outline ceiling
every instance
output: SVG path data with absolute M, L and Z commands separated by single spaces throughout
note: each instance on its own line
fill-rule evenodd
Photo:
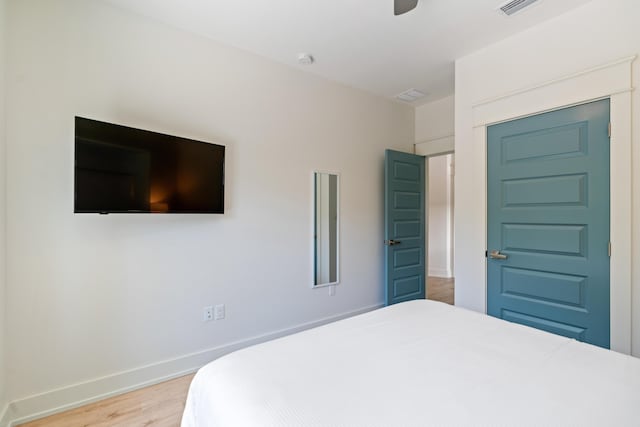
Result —
M 224 43 L 384 97 L 392 97 L 412 87 L 428 94 L 412 104 L 417 105 L 451 95 L 454 90 L 454 61 L 482 47 L 587 3 L 592 0 L 541 0 L 509 17 L 498 10 L 505 0 L 420 0 L 416 9 L 402 16 L 393 16 L 393 0 L 107 0 L 112 4 Z M 298 53 L 310 53 L 316 59 L 312 65 L 298 64 Z

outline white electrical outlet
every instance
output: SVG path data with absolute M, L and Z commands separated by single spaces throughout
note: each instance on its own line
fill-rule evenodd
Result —
M 215 320 L 221 320 L 225 318 L 225 305 L 223 304 L 219 304 L 215 306 L 214 315 Z
M 209 321 L 213 320 L 214 316 L 213 315 L 213 308 L 212 306 L 208 306 L 203 309 L 203 321 Z

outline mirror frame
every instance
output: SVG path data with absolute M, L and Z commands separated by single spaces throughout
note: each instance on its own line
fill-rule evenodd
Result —
M 313 170 L 311 174 L 311 249 L 311 288 L 321 288 L 339 285 L 341 276 L 340 249 L 340 230 L 341 226 L 340 211 L 341 206 L 340 199 L 340 194 L 341 178 L 339 172 L 324 170 Z M 336 191 L 336 273 L 336 280 L 331 282 L 316 284 L 316 240 L 315 236 L 316 224 L 316 174 L 324 174 L 335 175 L 337 180 Z

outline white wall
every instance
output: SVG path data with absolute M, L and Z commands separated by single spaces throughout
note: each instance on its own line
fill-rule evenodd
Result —
M 321 318 L 380 304 L 383 300 L 382 167 L 385 147 L 409 152 L 414 141 L 413 108 L 366 94 L 122 11 L 98 1 L 70 0 L 24 0 L 9 2 L 7 140 L 8 158 L 7 217 L 8 319 L 11 325 L 7 338 L 9 398 L 13 400 L 192 353 Z M 226 179 L 227 211 L 224 215 L 73 215 L 73 116 L 80 115 L 227 145 Z M 338 171 L 341 175 L 341 284 L 333 297 L 324 289 L 311 289 L 311 182 L 313 169 Z M 202 323 L 202 307 L 225 302 L 228 316 L 224 321 Z
M 428 275 L 438 277 L 452 277 L 451 263 L 452 259 L 452 249 L 451 232 L 453 207 L 451 177 L 451 165 L 453 154 L 428 157 L 428 264 Z
M 419 143 L 453 136 L 455 128 L 454 121 L 454 102 L 455 98 L 452 94 L 451 96 L 422 105 L 415 109 L 415 142 Z
M 6 316 L 5 281 L 6 274 L 5 261 L 5 155 L 5 86 L 4 82 L 6 65 L 5 60 L 5 38 L 6 22 L 5 20 L 6 0 L 0 0 L 0 420 L 2 419 L 6 404 L 5 353 L 6 355 L 5 338 Z
M 456 237 L 455 248 L 456 304 L 478 310 L 484 310 L 485 296 L 484 282 L 485 268 L 485 231 L 484 216 L 476 214 L 478 207 L 484 206 L 485 189 L 484 172 L 484 148 L 479 144 L 474 143 L 473 106 L 479 102 L 569 75 L 630 55 L 640 53 L 640 3 L 635 0 L 595 0 L 582 7 L 458 60 L 456 66 L 455 122 L 456 146 L 456 206 L 455 221 Z M 633 244 L 632 253 L 637 254 L 640 247 L 640 231 L 638 185 L 640 181 L 640 150 L 636 150 L 640 142 L 640 116 L 636 113 L 633 117 Z M 632 305 L 633 325 L 640 324 L 640 271 L 635 265 L 632 274 L 633 300 Z M 640 329 L 634 328 L 632 339 L 632 353 L 640 356 Z M 636 90 L 632 95 L 632 103 L 636 112 L 640 101 L 640 93 Z M 633 80 L 637 84 L 640 75 L 636 64 L 633 73 Z
M 454 151 L 454 135 L 454 95 L 419 106 L 415 110 L 415 153 L 426 156 Z

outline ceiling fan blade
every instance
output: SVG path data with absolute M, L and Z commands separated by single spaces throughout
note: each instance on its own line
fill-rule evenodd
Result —
M 417 6 L 418 0 L 394 0 L 394 15 L 399 15 L 403 14 L 412 10 Z

